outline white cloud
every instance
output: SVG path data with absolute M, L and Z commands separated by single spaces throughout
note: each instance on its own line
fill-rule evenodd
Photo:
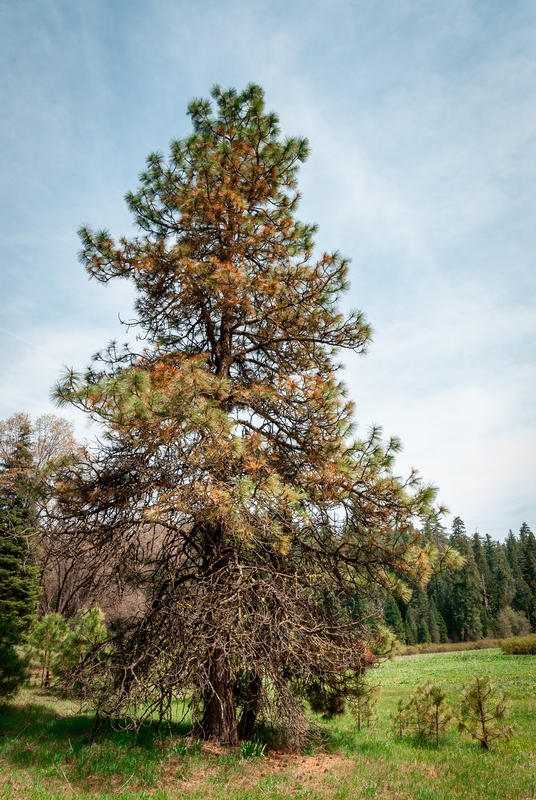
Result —
M 0 158 L 6 192 L 0 201 L 1 326 L 40 346 L 45 354 L 0 332 L 1 416 L 23 408 L 37 414 L 49 409 L 48 392 L 63 362 L 83 369 L 91 353 L 113 336 L 123 338 L 115 314 L 129 315 L 133 296 L 126 287 L 89 284 L 76 260 L 76 229 L 81 222 L 110 227 L 117 234 L 132 230 L 121 195 L 133 187 L 148 150 L 165 149 L 170 138 L 189 130 L 184 111 L 189 97 L 207 94 L 213 82 L 240 87 L 252 80 L 265 85 L 268 106 L 280 112 L 283 132 L 309 135 L 314 153 L 302 173 L 302 218 L 320 223 L 319 245 L 353 257 L 350 305 L 364 308 L 377 332 L 367 360 L 349 360 L 346 375 L 362 426 L 376 421 L 405 441 L 399 469 L 414 464 L 441 487 L 441 497 L 472 526 L 498 536 L 524 520 L 536 527 L 534 393 L 534 180 L 535 176 L 534 7 L 528 0 L 511 0 L 509 4 L 422 0 L 364 3 L 343 0 L 268 4 L 235 0 L 197 4 L 173 0 L 119 4 L 29 0 L 3 9 L 1 101 L 10 122 L 0 133 Z

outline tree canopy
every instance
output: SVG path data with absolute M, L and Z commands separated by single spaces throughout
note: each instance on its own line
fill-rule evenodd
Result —
M 117 626 L 112 639 L 81 666 L 76 678 L 104 715 L 167 713 L 176 697 L 187 700 L 205 736 L 230 744 L 247 737 L 258 719 L 278 726 L 296 744 L 307 731 L 301 701 L 313 683 L 329 694 L 350 695 L 363 670 L 375 661 L 370 649 L 378 590 L 405 593 L 404 579 L 426 584 L 439 552 L 419 531 L 422 523 L 435 517 L 433 487 L 423 485 L 414 472 L 404 482 L 391 471 L 399 441 L 382 442 L 377 429 L 364 440 L 353 437 L 353 407 L 340 380 L 337 353 L 342 349 L 364 353 L 372 330 L 360 312 L 343 315 L 338 302 L 348 287 L 348 261 L 337 252 L 314 256 L 314 227 L 297 220 L 297 171 L 310 150 L 305 138 L 281 138 L 276 114 L 266 112 L 261 88 L 252 84 L 241 93 L 214 87 L 211 101 L 193 100 L 188 109 L 194 130 L 189 137 L 171 142 L 170 155 L 150 154 L 138 191 L 125 197 L 140 233 L 115 242 L 109 232 L 81 228 L 81 260 L 92 277 L 102 282 L 122 277 L 135 285 L 139 349 L 109 345 L 84 374 L 69 371 L 54 390 L 57 402 L 75 404 L 104 426 L 105 435 L 85 457 L 65 468 L 57 486 L 56 516 L 61 529 L 118 582 L 139 592 L 139 609 Z

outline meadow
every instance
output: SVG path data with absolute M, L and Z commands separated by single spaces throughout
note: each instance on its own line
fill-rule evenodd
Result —
M 498 649 L 415 655 L 384 663 L 373 674 L 380 686 L 375 727 L 358 732 L 355 718 L 349 714 L 330 722 L 315 720 L 322 726 L 323 742 L 301 756 L 268 749 L 261 756 L 262 745 L 245 745 L 235 751 L 225 751 L 213 744 L 197 742 L 182 725 L 167 732 L 144 728 L 137 738 L 126 732 L 110 732 L 90 742 L 91 717 L 77 713 L 75 704 L 34 689 L 26 689 L 15 702 L 0 709 L 0 798 L 47 800 L 76 797 L 99 798 L 122 797 L 126 800 L 165 800 L 169 798 L 229 800 L 278 800 L 285 798 L 352 800 L 356 798 L 415 800 L 479 799 L 522 800 L 536 797 L 536 656 L 507 656 Z M 444 736 L 441 745 L 419 745 L 409 738 L 401 739 L 394 735 L 390 718 L 400 698 L 407 698 L 417 685 L 428 679 L 443 686 L 455 709 L 461 689 L 475 674 L 491 676 L 496 686 L 505 691 L 510 712 L 508 721 L 516 723 L 516 733 L 509 742 L 500 742 L 488 753 L 453 726 Z

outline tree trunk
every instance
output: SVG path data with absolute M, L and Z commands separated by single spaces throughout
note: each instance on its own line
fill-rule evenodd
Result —
M 236 711 L 233 689 L 233 681 L 227 657 L 221 648 L 216 648 L 212 654 L 208 667 L 209 683 L 202 724 L 202 730 L 205 738 L 214 740 L 229 746 L 234 746 L 238 744 L 238 737 Z
M 255 724 L 260 705 L 262 684 L 260 676 L 256 673 L 253 673 L 248 682 L 245 704 L 238 727 L 238 736 L 240 740 L 246 740 L 250 738 Z

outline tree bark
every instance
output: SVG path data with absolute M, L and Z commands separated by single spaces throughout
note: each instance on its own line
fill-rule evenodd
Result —
M 260 676 L 256 673 L 253 673 L 248 682 L 245 704 L 238 727 L 238 736 L 240 740 L 246 740 L 250 738 L 255 724 L 260 705 L 262 684 Z
M 235 702 L 233 688 L 233 680 L 229 666 L 228 659 L 225 653 L 220 647 L 213 652 L 208 665 L 209 683 L 202 724 L 202 730 L 205 738 L 217 741 L 224 745 L 233 746 L 238 745 L 238 735 Z

